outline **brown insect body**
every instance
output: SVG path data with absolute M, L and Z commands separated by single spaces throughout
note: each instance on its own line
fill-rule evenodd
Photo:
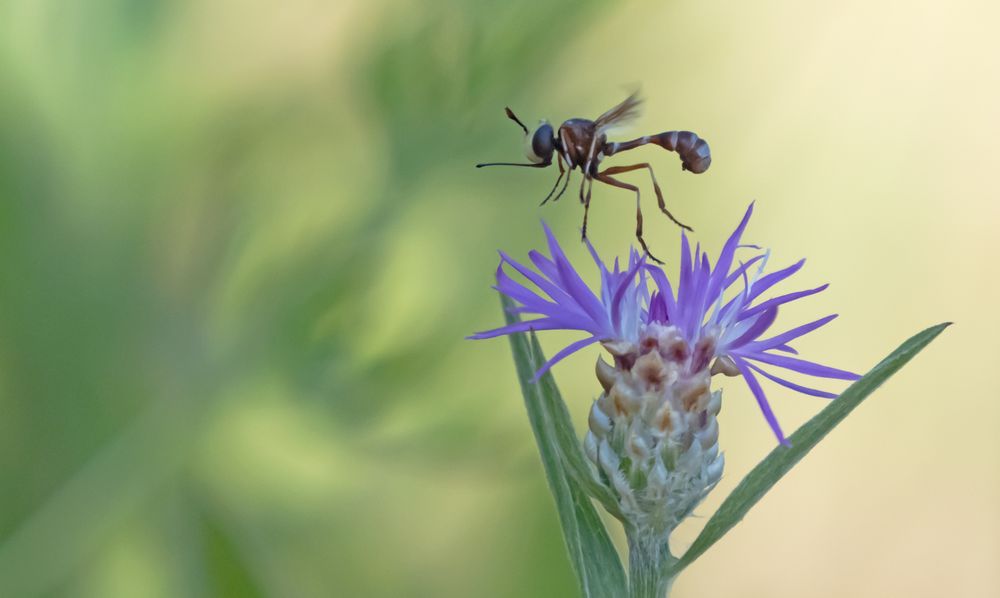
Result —
M 543 168 L 551 165 L 554 152 L 560 172 L 559 178 L 542 203 L 558 200 L 567 188 L 571 172 L 579 167 L 584 177 L 580 189 L 580 200 L 585 206 L 582 237 L 586 238 L 587 222 L 593 180 L 636 192 L 637 221 L 636 236 L 647 255 L 659 262 L 650 252 L 642 236 L 642 214 L 638 187 L 618 180 L 610 175 L 646 168 L 649 172 L 660 210 L 682 228 L 693 230 L 689 226 L 682 224 L 667 210 L 663 196 L 652 169 L 648 163 L 611 167 L 600 171 L 601 162 L 607 157 L 648 144 L 655 144 L 669 151 L 677 152 L 682 162 L 682 169 L 698 174 L 707 170 L 712 162 L 708 144 L 695 133 L 688 131 L 669 131 L 624 142 L 608 142 L 607 133 L 610 128 L 625 123 L 638 115 L 638 108 L 641 102 L 636 93 L 594 120 L 575 118 L 567 120 L 554 133 L 550 124 L 544 121 L 532 132 L 507 108 L 507 116 L 518 124 L 531 139 L 528 150 L 529 164 L 507 163 L 489 163 L 476 166 L 505 165 Z M 558 194 L 552 197 L 565 175 L 566 180 Z
M 584 169 L 589 163 L 590 167 L 587 172 L 592 176 L 596 175 L 598 166 L 603 156 L 598 156 L 594 149 L 601 150 L 606 142 L 606 134 L 598 132 L 595 122 L 590 120 L 577 118 L 566 121 L 559 127 L 556 148 L 561 149 L 560 156 L 569 166 L 570 171 L 576 168 Z
M 711 164 L 711 156 L 708 144 L 694 133 L 689 131 L 669 131 L 656 135 L 643 137 L 626 142 L 606 144 L 604 151 L 605 155 L 609 156 L 650 143 L 655 144 L 669 151 L 677 152 L 682 161 L 682 169 L 697 174 L 705 172 Z

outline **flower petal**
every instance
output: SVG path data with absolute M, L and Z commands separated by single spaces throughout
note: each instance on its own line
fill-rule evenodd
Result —
M 478 340 L 492 338 L 505 335 L 533 330 L 541 330 L 562 329 L 563 327 L 557 322 L 552 322 L 547 318 L 534 320 L 519 322 L 494 329 L 476 333 L 465 338 L 472 340 Z
M 558 352 L 539 369 L 532 378 L 532 382 L 537 382 L 539 378 L 554 365 L 563 359 L 575 352 L 600 340 L 595 337 L 591 337 L 572 343 Z
M 728 274 L 734 260 L 736 251 L 743 233 L 753 212 L 754 205 L 753 201 L 749 206 L 737 228 L 730 236 L 720 252 L 716 267 L 708 286 L 707 293 L 708 297 L 714 297 L 722 291 L 728 278 Z
M 770 374 L 762 369 L 750 363 L 746 363 L 750 368 L 778 384 L 804 394 L 824 398 L 834 399 L 839 395 L 799 385 Z
M 764 254 L 760 254 L 750 259 L 746 262 L 742 262 L 739 267 L 726 277 L 722 290 L 728 289 L 733 284 L 754 264 L 764 258 Z
M 744 333 L 732 341 L 726 342 L 723 350 L 729 350 L 741 347 L 756 338 L 769 328 L 776 319 L 778 310 L 776 306 L 762 313 L 748 328 Z
M 755 398 L 766 420 L 780 443 L 786 446 L 791 446 L 785 437 L 762 388 L 759 383 L 750 370 L 748 363 L 737 357 L 732 360 L 740 372 Z
M 568 294 L 557 286 L 553 281 L 549 281 L 543 276 L 516 261 L 503 251 L 500 252 L 502 261 L 508 264 L 549 296 L 554 301 L 561 303 L 565 303 L 574 302 L 574 299 Z
M 766 301 L 740 314 L 739 320 L 745 319 L 770 308 L 797 300 L 823 291 L 830 285 L 824 284 L 817 288 L 800 291 L 779 296 Z
M 559 245 L 549 227 L 543 223 L 543 228 L 548 239 L 550 252 L 559 272 L 561 285 L 569 295 L 573 297 L 580 306 L 597 322 L 608 321 L 608 316 L 600 301 L 586 285 L 574 269 Z
M 795 339 L 823 326 L 836 318 L 838 314 L 833 314 L 809 323 L 799 326 L 788 331 L 765 340 L 753 342 L 748 345 L 748 349 L 756 351 L 764 351 L 774 348 L 778 348 Z
M 677 317 L 678 310 L 671 284 L 665 273 L 658 267 L 651 265 L 647 265 L 647 269 L 658 289 L 659 294 L 665 305 L 668 319 Z
M 860 378 L 858 374 L 796 358 L 759 352 L 754 353 L 737 351 L 736 354 L 747 359 L 769 364 L 786 369 L 813 376 L 837 379 L 856 380 Z
M 766 291 L 779 282 L 791 276 L 804 266 L 805 260 L 802 259 L 794 264 L 783 269 L 769 274 L 762 277 L 754 283 L 750 296 L 751 301 Z

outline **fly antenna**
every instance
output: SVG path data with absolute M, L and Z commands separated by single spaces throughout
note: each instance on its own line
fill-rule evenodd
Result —
M 505 110 L 507 117 L 517 123 L 524 131 L 525 135 L 529 135 L 529 130 L 524 124 L 513 112 L 509 107 L 505 107 Z
M 496 166 L 501 165 L 508 166 L 531 167 L 539 168 L 540 167 L 544 167 L 549 165 L 549 163 L 518 163 L 498 162 L 493 163 L 482 163 L 476 164 L 476 167 L 479 168 L 487 166 Z

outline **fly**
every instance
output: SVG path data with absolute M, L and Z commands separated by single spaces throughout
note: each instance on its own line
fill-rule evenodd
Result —
M 556 131 L 546 120 L 542 122 L 531 132 L 509 107 L 505 109 L 507 117 L 518 124 L 525 133 L 527 143 L 526 154 L 529 163 L 480 163 L 477 167 L 500 165 L 545 168 L 552 164 L 554 154 L 560 172 L 556 182 L 541 204 L 558 200 L 567 189 L 572 171 L 578 167 L 583 174 L 579 198 L 585 209 L 581 236 L 585 240 L 593 180 L 636 193 L 636 236 L 645 253 L 656 262 L 663 263 L 650 253 L 642 235 L 643 225 L 639 188 L 611 176 L 646 168 L 649 172 L 660 210 L 676 224 L 690 231 L 694 229 L 677 220 L 668 209 L 650 163 L 644 163 L 600 169 L 601 162 L 607 157 L 648 144 L 655 144 L 669 151 L 676 151 L 681 160 L 682 169 L 697 174 L 705 172 L 711 164 L 710 150 L 706 141 L 691 131 L 669 131 L 622 142 L 609 142 L 606 137 L 611 128 L 625 124 L 638 116 L 641 102 L 636 92 L 594 120 L 576 118 L 565 121 Z M 562 188 L 556 193 L 565 176 Z

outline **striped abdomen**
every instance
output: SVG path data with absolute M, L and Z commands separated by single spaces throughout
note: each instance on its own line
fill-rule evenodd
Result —
M 676 151 L 682 161 L 682 168 L 696 174 L 706 171 L 711 163 L 711 156 L 708 144 L 695 133 L 688 131 L 668 131 L 657 135 L 647 136 L 625 142 L 613 143 L 606 143 L 604 151 L 605 155 L 610 155 L 651 143 L 658 145 L 670 151 Z

